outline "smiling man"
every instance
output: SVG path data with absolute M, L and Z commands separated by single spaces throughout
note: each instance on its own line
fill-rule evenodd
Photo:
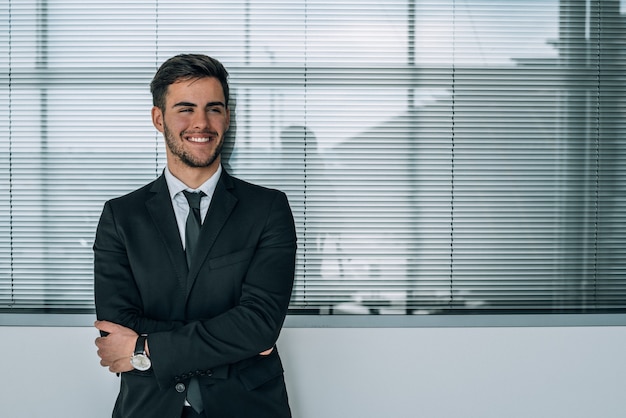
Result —
M 102 334 L 96 341 L 101 365 L 121 375 L 121 386 L 112 417 L 162 418 L 199 417 L 279 418 L 291 416 L 283 375 L 283 368 L 275 345 L 287 312 L 295 271 L 296 236 L 293 218 L 285 193 L 257 186 L 232 177 L 221 165 L 221 152 L 230 121 L 228 74 L 220 62 L 204 55 L 186 54 L 171 58 L 160 67 L 150 85 L 153 97 L 152 122 L 165 139 L 167 164 L 161 176 L 149 184 L 124 196 L 106 202 L 98 225 L 94 247 L 95 300 L 97 316 L 96 327 Z

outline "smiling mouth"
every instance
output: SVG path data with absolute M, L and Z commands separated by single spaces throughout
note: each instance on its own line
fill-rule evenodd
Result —
M 211 139 L 211 137 L 187 137 L 186 139 L 191 142 L 200 143 L 205 143 L 210 141 Z

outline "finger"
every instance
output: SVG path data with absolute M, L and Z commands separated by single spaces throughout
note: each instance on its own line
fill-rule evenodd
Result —
M 106 348 L 109 341 L 107 338 L 108 337 L 97 337 L 95 340 L 95 345 L 100 349 Z
M 107 321 L 95 321 L 94 325 L 98 330 L 103 331 L 109 333 L 113 332 L 117 329 L 120 328 L 120 325 Z
M 261 356 L 266 356 L 272 353 L 274 349 L 274 347 L 271 348 L 260 353 Z
M 95 344 L 99 349 L 104 343 L 104 338 L 107 338 L 105 337 L 97 337 L 95 340 Z

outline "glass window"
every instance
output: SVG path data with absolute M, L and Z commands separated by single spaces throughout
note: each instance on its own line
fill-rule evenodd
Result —
M 624 7 L 619 2 L 604 0 L 577 2 L 562 0 L 393 0 L 373 3 L 359 0 L 199 1 L 148 0 L 75 3 L 60 0 L 0 1 L 0 174 L 0 313 L 93 313 L 92 247 L 96 223 L 105 200 L 129 192 L 160 175 L 165 163 L 163 141 L 151 125 L 149 83 L 160 63 L 180 52 L 202 52 L 220 59 L 231 73 L 233 120 L 225 164 L 235 176 L 287 192 L 296 218 L 299 243 L 296 282 L 291 305 L 292 314 L 393 314 L 623 312 L 626 307 L 626 224 L 624 123 Z

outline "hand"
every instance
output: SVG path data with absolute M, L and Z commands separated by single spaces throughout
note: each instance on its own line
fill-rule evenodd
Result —
M 274 349 L 274 347 L 271 348 L 260 353 L 261 356 L 266 356 L 272 353 Z
M 101 359 L 100 364 L 104 367 L 108 367 L 112 373 L 123 373 L 134 369 L 129 360 L 134 352 L 138 334 L 132 330 L 123 326 L 107 321 L 95 321 L 94 326 L 99 330 L 109 334 L 104 337 L 100 337 L 96 338 L 95 343 L 98 348 L 97 354 Z

